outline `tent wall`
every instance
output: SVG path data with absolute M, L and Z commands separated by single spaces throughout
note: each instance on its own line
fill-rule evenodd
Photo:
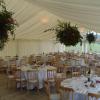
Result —
M 16 54 L 20 56 L 28 56 L 32 54 L 37 54 L 42 53 L 45 52 L 43 53 L 55 52 L 59 52 L 57 51 L 62 52 L 64 51 L 64 46 L 58 43 L 55 43 L 55 41 L 51 41 L 50 39 L 50 41 L 36 40 L 14 40 L 16 41 L 11 41 L 6 44 L 5 48 L 1 51 L 0 50 L 0 55 L 1 57 L 10 56 L 16 56 Z
M 41 41 L 40 47 L 41 45 L 40 49 L 41 47 L 41 53 L 42 53 L 45 52 L 43 53 L 56 52 L 63 52 L 65 49 L 65 47 L 59 43 L 57 43 L 54 41 Z
M 3 50 L 0 51 L 0 57 L 11 56 L 15 56 L 16 52 L 16 42 L 14 41 L 15 42 L 11 41 L 7 43 Z
M 16 54 L 20 56 L 28 56 L 32 54 L 36 54 L 40 53 L 40 41 L 32 40 L 18 40 L 17 43 L 17 48 L 16 46 L 17 50 Z

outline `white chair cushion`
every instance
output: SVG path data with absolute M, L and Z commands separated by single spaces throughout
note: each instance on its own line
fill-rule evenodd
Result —
M 31 83 L 35 83 L 39 81 L 35 80 L 30 80 L 27 82 Z
M 8 76 L 9 79 L 13 79 L 15 77 L 12 75 L 8 75 Z
M 51 94 L 50 96 L 50 100 L 60 100 L 60 94 Z
M 25 81 L 25 79 L 16 79 L 16 81 Z

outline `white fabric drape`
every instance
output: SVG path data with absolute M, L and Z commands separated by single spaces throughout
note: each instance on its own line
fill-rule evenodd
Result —
M 4 57 L 7 56 L 11 56 L 12 57 L 17 55 L 21 57 L 24 56 L 29 56 L 32 54 L 49 53 L 50 52 L 59 52 L 57 51 L 62 52 L 65 50 L 64 46 L 59 43 L 55 43 L 55 41 L 53 41 L 49 40 L 51 41 L 44 40 L 46 41 L 38 40 L 16 40 L 14 41 L 9 41 L 5 47 L 1 52 L 0 50 L 0 57 L 6 58 Z
M 88 28 L 97 32 L 100 32 L 100 27 L 99 29 L 100 24 L 100 20 L 99 22 L 100 16 L 100 0 L 19 0 L 5 0 L 7 7 L 7 8 L 15 13 L 14 16 L 14 17 L 17 21 L 19 23 L 19 27 L 17 28 L 15 32 L 16 34 L 16 39 L 41 39 L 43 40 L 55 38 L 55 36 L 54 32 L 50 32 L 44 33 L 43 31 L 47 29 L 56 25 L 58 19 L 62 19 L 78 25 L 79 27 L 83 27 Z M 43 17 L 47 17 L 48 20 L 47 23 L 44 23 L 41 21 Z
M 33 4 L 24 0 L 5 0 L 7 7 L 7 9 L 14 12 L 14 14 L 15 12 L 14 17 L 17 21 L 19 25 L 19 27 L 17 27 L 15 32 L 16 34 L 16 39 L 43 39 L 41 40 L 51 39 L 55 37 L 55 34 L 52 32 L 48 32 L 44 33 L 44 30 L 48 29 L 51 26 L 55 25 L 55 24 L 57 20 L 57 19 L 61 19 L 55 15 L 51 13 L 50 13 L 44 9 L 40 7 L 35 4 Z M 48 21 L 47 23 L 43 23 L 42 20 L 45 17 L 47 17 Z
M 31 1 L 31 3 L 33 2 L 37 4 L 38 5 L 39 5 L 48 11 L 54 14 L 67 20 L 75 23 L 79 25 L 79 26 L 83 26 L 90 29 L 90 30 L 94 30 L 98 32 L 100 32 L 100 27 L 99 29 L 100 24 L 99 20 L 100 16 L 100 0 L 28 0 L 26 1 Z
M 5 56 L 9 55 L 14 56 L 17 54 L 18 54 L 21 56 L 25 55 L 29 55 L 33 53 L 52 52 L 59 51 L 63 51 L 64 49 L 64 47 L 59 44 L 57 44 L 53 43 L 53 40 L 55 40 L 55 36 L 54 32 L 46 32 L 45 34 L 44 30 L 45 30 L 56 25 L 58 19 L 63 20 L 69 21 L 74 24 L 77 24 L 80 28 L 81 26 L 87 28 L 88 28 L 91 30 L 95 30 L 96 32 L 100 32 L 100 20 L 99 22 L 100 16 L 100 0 L 5 0 L 7 7 L 9 10 L 14 12 L 15 13 L 13 17 L 16 19 L 19 25 L 19 27 L 17 27 L 15 32 L 16 34 L 16 41 L 14 42 L 10 42 L 8 43 L 3 51 L 0 51 L 0 56 Z M 47 18 L 47 22 L 45 23 L 42 22 L 42 19 L 46 17 Z M 39 41 L 34 41 L 37 40 Z

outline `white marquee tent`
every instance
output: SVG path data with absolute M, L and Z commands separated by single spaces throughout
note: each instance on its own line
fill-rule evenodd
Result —
M 100 32 L 100 27 L 99 29 L 100 24 L 100 20 L 99 22 L 100 16 L 100 0 L 5 0 L 6 4 L 8 9 L 14 12 L 14 17 L 17 21 L 19 25 L 17 28 L 15 32 L 16 34 L 16 40 L 14 41 L 10 39 L 10 42 L 8 42 L 4 50 L 2 51 L 0 51 L 0 55 L 4 57 L 5 56 L 14 56 L 17 54 L 21 56 L 25 55 L 29 55 L 35 53 L 35 54 L 39 53 L 48 52 L 63 51 L 65 47 L 55 42 L 55 34 L 51 32 L 43 33 L 44 30 L 56 25 L 58 19 L 63 20 L 69 21 L 73 23 L 78 25 L 80 27 L 96 31 L 96 32 Z

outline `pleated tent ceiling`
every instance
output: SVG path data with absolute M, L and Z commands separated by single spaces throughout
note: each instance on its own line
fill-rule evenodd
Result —
M 37 39 L 44 40 L 51 39 L 55 38 L 55 34 L 50 32 L 44 33 L 43 31 L 51 26 L 55 25 L 57 21 L 57 19 L 61 19 L 61 18 L 51 13 L 50 13 L 44 9 L 38 6 L 36 6 L 36 5 L 25 0 L 5 0 L 7 6 L 7 10 L 8 8 L 9 10 L 14 12 L 14 14 L 15 12 L 14 17 L 17 21 L 19 25 L 20 26 L 16 29 L 15 33 L 16 35 L 16 39 L 35 39 L 39 40 Z
M 35 4 L 39 5 L 48 11 L 58 16 L 67 20 L 75 23 L 79 25 L 80 26 L 84 26 L 85 28 L 99 32 L 100 32 L 100 20 L 99 22 L 100 16 L 100 0 L 26 0 L 34 3 L 37 3 Z
M 18 21 L 20 27 L 17 28 L 15 32 L 16 34 L 16 39 L 51 39 L 55 38 L 55 34 L 51 32 L 45 33 L 43 31 L 48 28 L 55 25 L 57 21 L 57 19 L 61 19 L 62 18 L 67 21 L 69 21 L 76 24 L 81 27 L 81 26 L 91 30 L 93 30 L 97 32 L 100 32 L 100 20 L 99 22 L 100 16 L 100 0 L 5 0 L 6 4 L 7 4 L 7 8 L 12 11 L 15 12 L 14 18 Z M 43 23 L 42 20 L 45 16 L 47 19 L 47 23 Z

